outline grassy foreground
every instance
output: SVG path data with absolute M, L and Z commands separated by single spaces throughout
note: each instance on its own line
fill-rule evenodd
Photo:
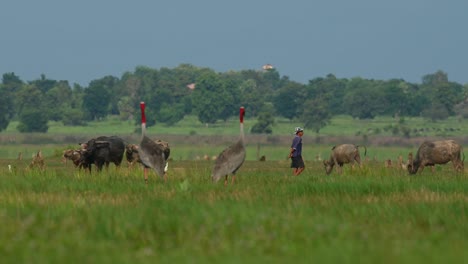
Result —
M 0 160 L 0 258 L 3 263 L 260 263 L 464 263 L 468 258 L 468 178 L 466 174 L 454 175 L 450 166 L 438 167 L 433 174 L 429 169 L 419 176 L 408 176 L 406 172 L 395 168 L 387 169 L 378 164 L 367 163 L 361 168 L 345 168 L 342 174 L 325 175 L 319 162 L 306 162 L 307 170 L 300 177 L 291 177 L 287 161 L 248 162 L 240 169 L 236 185 L 226 187 L 220 182 L 214 185 L 209 179 L 212 161 L 175 161 L 171 163 L 168 182 L 164 183 L 153 174 L 149 185 L 144 185 L 141 168 L 112 167 L 100 174 L 81 172 L 56 160 L 50 161 L 44 171 L 13 166 L 11 173 L 6 167 L 12 160 Z

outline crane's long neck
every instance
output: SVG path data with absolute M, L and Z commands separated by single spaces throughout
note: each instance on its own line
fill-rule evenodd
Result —
M 142 134 L 141 135 L 141 139 L 143 139 L 146 133 L 146 123 L 142 123 L 141 126 Z
M 242 143 L 243 145 L 245 141 L 244 134 L 244 125 L 243 121 L 244 119 L 245 111 L 244 107 L 241 107 L 240 110 L 240 140 Z
M 146 133 L 146 123 L 145 108 L 145 104 L 144 102 L 140 102 L 141 116 L 141 139 L 143 139 Z
M 240 139 L 242 142 L 243 144 L 245 140 L 244 137 L 244 124 L 242 123 L 240 123 Z

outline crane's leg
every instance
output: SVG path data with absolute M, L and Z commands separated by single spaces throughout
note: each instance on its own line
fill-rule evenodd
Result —
M 228 175 L 226 175 L 225 178 L 224 185 L 227 186 L 228 182 Z
M 235 173 L 234 175 L 233 173 L 232 178 L 231 184 L 233 185 L 235 182 Z

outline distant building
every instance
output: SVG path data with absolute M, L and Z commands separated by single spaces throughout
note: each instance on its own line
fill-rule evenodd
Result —
M 269 70 L 274 69 L 273 65 L 270 64 L 266 64 L 262 66 L 263 70 Z

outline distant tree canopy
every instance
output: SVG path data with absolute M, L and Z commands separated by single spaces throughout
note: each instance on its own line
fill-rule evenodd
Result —
M 270 134 L 273 132 L 274 118 L 273 113 L 272 115 L 273 110 L 273 106 L 269 104 L 267 106 L 266 104 L 260 109 L 260 113 L 258 115 L 257 119 L 257 123 L 255 123 L 251 129 L 251 133 L 258 134 Z
M 187 115 L 196 115 L 201 123 L 212 124 L 236 116 L 239 106 L 245 106 L 249 117 L 259 118 L 252 133 L 271 133 L 275 117 L 283 117 L 302 124 L 318 133 L 336 115 L 350 115 L 355 118 L 370 119 L 380 115 L 397 116 L 422 116 L 431 120 L 440 120 L 457 114 L 468 119 L 468 84 L 463 85 L 449 80 L 447 73 L 439 71 L 422 76 L 421 83 L 410 83 L 401 79 L 377 80 L 359 78 L 338 78 L 332 74 L 311 79 L 307 84 L 298 83 L 279 73 L 276 69 L 231 71 L 219 73 L 207 68 L 201 68 L 186 63 L 173 68 L 154 69 L 143 66 L 136 67 L 134 71 L 125 72 L 121 77 L 107 76 L 91 81 L 86 88 L 75 83 L 71 88 L 67 80 L 54 80 L 42 75 L 36 80 L 24 82 L 12 72 L 3 74 L 0 86 L 0 131 L 5 129 L 11 120 L 19 120 L 18 130 L 22 132 L 47 132 L 47 121 L 57 121 L 67 125 L 83 125 L 86 121 L 104 119 L 111 115 L 119 116 L 121 120 L 134 120 L 136 125 L 140 125 L 139 108 L 139 101 L 145 101 L 147 106 L 147 124 L 151 125 L 160 122 L 170 126 L 180 121 Z
M 219 120 L 225 120 L 233 115 L 239 104 L 235 102 L 236 96 L 236 89 L 229 84 L 224 78 L 216 73 L 211 72 L 201 75 L 197 80 L 196 88 L 193 94 L 193 106 L 200 122 L 212 124 Z
M 2 78 L 2 82 L 0 85 L 0 131 L 2 131 L 8 127 L 10 121 L 13 117 L 16 111 L 15 108 L 14 98 L 17 91 L 20 90 L 23 84 L 21 80 L 13 73 L 5 73 Z

